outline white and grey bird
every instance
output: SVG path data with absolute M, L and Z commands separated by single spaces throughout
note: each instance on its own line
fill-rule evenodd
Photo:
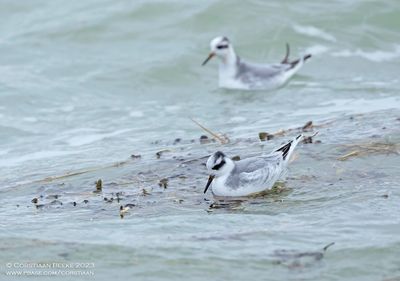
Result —
M 300 135 L 295 138 L 281 147 L 268 154 L 249 158 L 238 161 L 234 161 L 226 156 L 225 154 L 219 151 L 211 155 L 207 161 L 206 166 L 210 174 L 209 178 L 204 191 L 205 194 L 211 185 L 213 195 L 224 197 L 236 197 L 247 196 L 261 192 L 272 188 L 276 182 L 284 176 L 290 158 L 295 148 L 301 139 L 302 135 Z
M 211 52 L 202 65 L 205 65 L 209 60 L 215 56 L 220 59 L 219 66 L 219 87 L 223 88 L 252 90 L 269 89 L 277 88 L 283 86 L 303 65 L 305 61 L 311 57 L 310 54 L 303 56 L 303 57 L 293 61 L 289 61 L 290 49 L 288 43 L 286 46 L 286 55 L 280 63 L 270 64 L 256 64 L 243 61 L 235 52 L 232 44 L 228 38 L 220 36 L 213 39 L 210 43 Z

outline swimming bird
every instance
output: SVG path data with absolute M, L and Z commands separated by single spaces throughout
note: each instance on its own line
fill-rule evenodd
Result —
M 211 155 L 207 161 L 206 166 L 210 174 L 209 178 L 204 191 L 206 193 L 211 184 L 212 192 L 215 196 L 230 197 L 236 197 L 252 195 L 272 188 L 277 181 L 284 176 L 290 158 L 295 148 L 303 135 L 300 135 L 295 138 L 281 147 L 268 154 L 249 158 L 238 161 L 234 161 L 228 157 L 223 152 L 218 151 Z
M 232 44 L 228 38 L 220 36 L 213 39 L 210 43 L 211 52 L 202 65 L 205 65 L 209 60 L 215 56 L 220 59 L 219 66 L 219 87 L 223 88 L 252 90 L 263 89 L 270 89 L 277 88 L 284 85 L 303 65 L 305 61 L 311 57 L 310 54 L 303 56 L 303 57 L 293 61 L 289 61 L 290 48 L 288 44 L 286 46 L 286 54 L 284 58 L 280 63 L 270 64 L 256 64 L 243 61 L 235 52 Z

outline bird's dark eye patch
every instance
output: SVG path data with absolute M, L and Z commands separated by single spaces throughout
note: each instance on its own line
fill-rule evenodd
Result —
M 226 160 L 222 160 L 219 164 L 215 165 L 212 169 L 214 170 L 218 170 L 223 166 L 224 166 L 226 162 L 224 161 Z
M 223 49 L 228 48 L 228 45 L 219 45 L 215 48 L 219 49 Z

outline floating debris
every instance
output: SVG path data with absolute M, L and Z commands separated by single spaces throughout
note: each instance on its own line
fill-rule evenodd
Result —
M 142 195 L 144 196 L 151 195 L 151 193 L 150 193 L 145 189 L 143 187 L 142 191 Z
M 37 204 L 39 200 L 37 199 L 39 198 L 34 198 L 30 201 L 34 204 Z
M 123 219 L 125 214 L 130 210 L 130 207 L 126 206 L 125 207 L 121 205 L 120 208 L 120 212 L 119 212 L 121 220 L 122 219 Z
M 75 201 L 71 204 L 73 204 L 73 206 L 77 206 L 77 203 Z
M 164 178 L 159 181 L 159 186 L 165 188 L 163 189 L 167 189 L 168 185 L 168 178 Z
M 200 140 L 199 138 L 200 144 L 206 144 L 210 142 L 209 138 L 205 135 L 200 136 Z
M 56 176 L 52 176 L 44 178 L 39 180 L 33 181 L 30 183 L 41 183 L 45 182 L 46 183 L 61 179 L 68 178 L 66 177 L 71 177 L 84 174 L 101 170 L 108 169 L 114 167 L 119 167 L 128 163 L 130 161 L 122 161 L 120 162 L 119 162 L 108 165 L 97 167 L 93 167 L 91 168 L 78 170 L 66 173 L 66 174 Z M 65 183 L 61 183 L 62 186 Z
M 312 130 L 314 126 L 313 127 L 313 123 L 312 121 L 308 121 L 302 128 L 302 132 L 303 130 L 304 132 Z
M 226 135 L 218 134 L 215 133 L 209 129 L 205 127 L 195 120 L 191 118 L 190 118 L 192 122 L 193 122 L 206 132 L 211 135 L 216 139 L 222 144 L 226 144 L 229 143 L 230 140 L 229 139 Z
M 59 200 L 54 200 L 52 201 L 48 204 L 53 205 L 60 205 L 60 206 L 64 204 Z
M 259 132 L 258 136 L 259 136 L 260 141 L 264 141 L 273 139 L 274 137 L 275 136 L 266 132 Z
M 107 203 L 111 203 L 115 200 L 114 199 L 112 196 L 109 200 L 107 197 L 104 197 L 103 200 Z
M 167 152 L 170 152 L 170 150 L 160 150 L 162 151 L 158 151 L 156 154 L 157 159 L 160 159 L 162 155 L 163 154 Z
M 57 199 L 61 196 L 56 194 L 54 195 L 50 195 L 46 196 L 46 199 Z
M 132 159 L 140 159 L 141 157 L 141 155 L 137 155 L 133 154 L 130 156 Z
M 242 210 L 243 208 L 242 204 L 244 200 L 238 199 L 230 199 L 228 200 L 219 200 L 215 201 L 209 205 L 209 209 L 208 212 L 212 211 L 212 209 L 219 209 L 238 210 Z
M 117 192 L 116 194 L 116 198 L 118 203 L 121 202 L 119 201 L 123 199 L 120 197 L 124 195 L 124 193 L 123 192 Z
M 399 152 L 399 144 L 391 143 L 385 143 L 373 142 L 375 143 L 358 144 L 346 145 L 346 147 L 352 151 L 344 155 L 337 158 L 337 160 L 342 161 L 348 160 L 349 158 L 357 156 L 366 156 L 372 154 L 398 154 Z
M 181 138 L 176 138 L 173 143 L 173 145 L 175 145 L 181 142 Z
M 88 204 L 90 202 L 86 199 L 82 201 L 84 202 L 82 203 Z
M 96 182 L 96 190 L 92 192 L 94 193 L 98 193 L 102 192 L 102 180 L 100 179 L 99 178 Z
M 360 154 L 360 151 L 353 151 L 351 152 L 346 154 L 342 156 L 337 158 L 337 160 L 342 161 L 348 160 L 349 158 L 357 156 Z
M 236 161 L 240 161 L 240 159 L 241 159 L 239 155 L 232 157 L 231 160 Z
M 313 134 L 314 135 L 308 136 L 304 136 L 302 142 L 304 144 L 308 144 L 313 143 L 313 138 L 319 133 L 318 131 Z M 321 143 L 321 141 L 317 141 L 314 143 Z

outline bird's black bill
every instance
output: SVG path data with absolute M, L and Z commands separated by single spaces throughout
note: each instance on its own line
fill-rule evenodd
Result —
M 204 190 L 204 194 L 206 193 L 213 180 L 215 176 L 214 175 L 210 175 L 208 179 L 207 183 Z
M 202 64 L 203 67 L 215 54 L 214 53 L 210 53 L 209 55 Z

